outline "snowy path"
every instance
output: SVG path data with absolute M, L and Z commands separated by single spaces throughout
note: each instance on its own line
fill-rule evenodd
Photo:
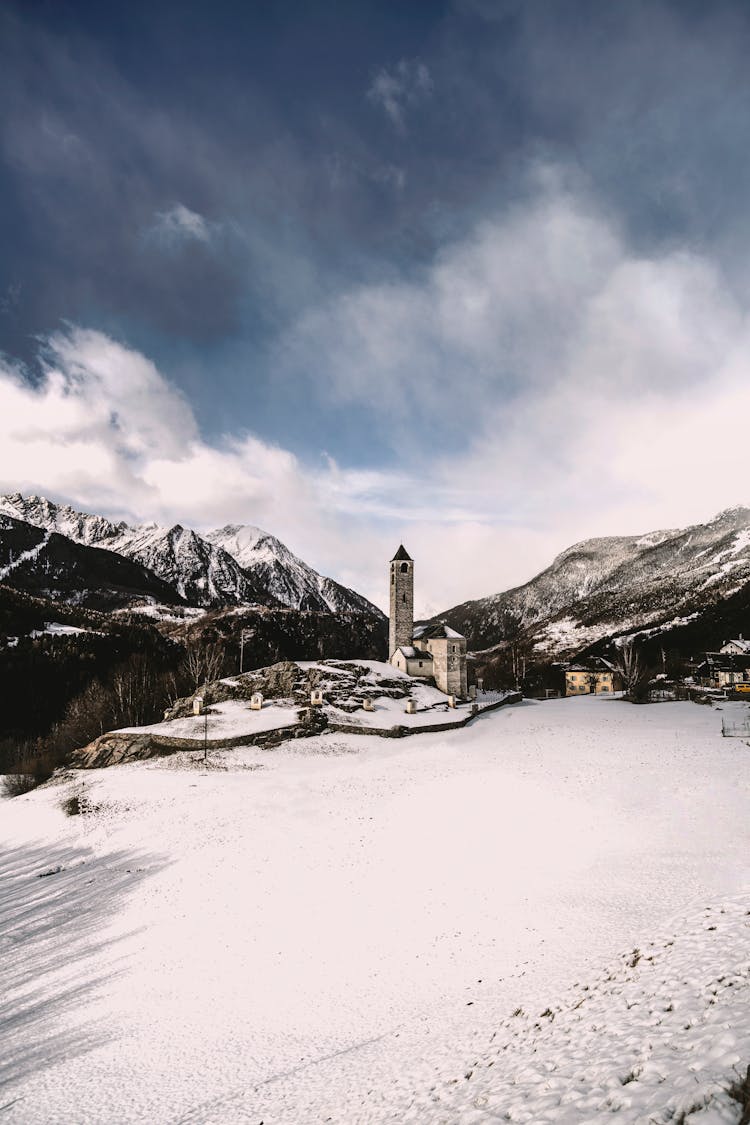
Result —
M 310 1122 L 485 1122 L 522 1105 L 543 1088 L 534 1050 L 542 1033 L 559 1071 L 559 1091 L 577 1074 L 576 1041 L 591 1059 L 587 1081 L 602 1080 L 610 1058 L 625 1058 L 628 1036 L 641 1051 L 645 1022 L 633 1028 L 622 1017 L 624 954 L 670 931 L 669 919 L 732 899 L 749 880 L 750 752 L 743 742 L 719 737 L 720 714 L 687 703 L 638 708 L 612 700 L 582 699 L 522 705 L 485 716 L 466 729 L 398 743 L 339 735 L 301 741 L 281 751 L 237 750 L 215 755 L 228 769 L 181 769 L 170 759 L 94 772 L 84 782 L 95 811 L 83 818 L 64 818 L 57 807 L 61 793 L 50 788 L 0 805 L 0 835 L 9 841 L 0 889 L 3 924 L 0 940 L 0 994 L 11 998 L 4 1040 L 10 1047 L 0 1099 L 8 1124 L 109 1122 L 300 1125 Z M 703 947 L 697 939 L 658 964 L 657 996 L 677 986 L 693 961 L 698 989 L 708 974 L 740 977 L 740 952 L 720 971 L 727 946 Z M 611 975 L 619 1017 L 609 1027 L 603 991 L 594 1034 L 570 1013 L 583 985 Z M 599 1120 L 591 1106 L 577 1116 L 554 1106 L 555 1082 L 546 1115 L 506 1120 L 577 1122 Z M 491 1054 L 516 1025 L 525 1027 L 509 1064 Z M 713 1061 L 719 1069 L 744 1050 L 739 1026 Z M 664 1107 L 675 1095 L 671 1074 L 648 1092 Z M 29 1064 L 14 1063 L 33 1041 L 50 1045 Z M 664 1033 L 654 1024 L 655 1057 L 670 1057 Z M 648 1086 L 645 1079 L 622 1088 L 632 1099 Z M 557 1013 L 553 1021 L 535 1018 L 549 1007 Z M 510 1016 L 519 1007 L 535 1021 Z
M 50 532 L 46 532 L 43 538 L 38 544 L 26 551 L 21 553 L 18 557 L 4 567 L 0 567 L 0 581 L 3 581 L 13 570 L 27 562 L 37 558 L 38 556 L 48 543 L 50 538 Z

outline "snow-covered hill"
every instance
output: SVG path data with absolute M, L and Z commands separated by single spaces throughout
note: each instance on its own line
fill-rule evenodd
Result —
M 518 620 L 541 648 L 554 653 L 572 652 L 604 637 L 651 627 L 671 626 L 689 620 L 741 589 L 750 579 L 750 508 L 734 507 L 720 513 L 708 523 L 677 530 L 663 530 L 644 535 L 593 539 L 581 542 L 562 552 L 548 568 L 524 585 L 496 595 L 459 605 L 439 616 L 466 634 L 473 649 L 486 649 L 500 642 L 508 628 L 508 617 Z
M 363 597 L 314 571 L 275 537 L 251 526 L 227 526 L 204 536 L 179 524 L 166 528 L 155 524 L 131 525 L 80 512 L 37 496 L 26 497 L 18 493 L 0 497 L 0 513 L 70 538 L 75 542 L 107 549 L 146 567 L 193 605 L 210 606 L 242 605 L 285 606 L 297 609 L 339 613 L 365 613 L 381 617 L 380 611 Z
M 379 610 L 362 596 L 329 578 L 322 576 L 295 555 L 277 538 L 252 525 L 227 525 L 206 534 L 205 539 L 229 553 L 254 580 L 258 586 L 266 590 L 283 605 L 306 610 L 379 614 Z
M 31 794 L 0 801 L 0 915 L 4 920 L 0 964 L 0 1082 L 3 1125 L 47 1125 L 51 1122 L 264 1125 L 489 1125 L 494 1122 L 567 1125 L 739 1125 L 741 1111 L 728 1092 L 750 1064 L 748 867 L 750 758 L 741 740 L 721 738 L 719 714 L 686 702 L 645 707 L 589 697 L 522 705 L 496 712 L 461 731 L 392 742 L 340 734 L 293 740 L 272 752 L 251 748 L 182 755 L 109 769 L 66 773 Z M 66 817 L 63 803 L 77 797 L 80 814 Z

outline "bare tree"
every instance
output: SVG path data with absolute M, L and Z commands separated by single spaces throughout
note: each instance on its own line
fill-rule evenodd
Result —
M 626 697 L 633 702 L 645 702 L 648 698 L 649 684 L 651 677 L 651 671 L 646 663 L 642 649 L 638 648 L 633 640 L 627 640 L 620 649 L 617 669 L 622 679 Z
M 117 726 L 141 725 L 151 721 L 154 711 L 163 694 L 162 686 L 153 662 L 146 654 L 137 654 L 127 663 L 116 669 L 112 682 L 112 690 L 114 698 L 114 719 Z
M 219 641 L 207 645 L 204 652 L 205 682 L 210 682 L 219 678 L 224 668 L 225 654 L 224 647 Z
M 208 643 L 198 635 L 194 635 L 187 640 L 185 647 L 185 655 L 182 662 L 181 669 L 190 683 L 191 688 L 194 692 L 202 685 L 218 679 L 223 669 L 225 656 L 223 645 L 217 641 Z
M 516 688 L 520 688 L 526 674 L 527 659 L 530 653 L 530 645 L 524 630 L 524 622 L 522 614 L 506 608 L 503 612 L 500 624 L 503 638 L 507 642 L 511 664 L 513 680 Z

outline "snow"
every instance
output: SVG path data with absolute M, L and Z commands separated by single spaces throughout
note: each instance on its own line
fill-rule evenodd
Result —
M 548 647 L 555 649 L 564 649 L 582 647 L 612 632 L 614 627 L 612 623 L 603 622 L 589 627 L 582 624 L 573 617 L 565 616 L 544 626 L 540 631 L 539 640 L 535 642 L 534 648 L 544 649 Z
M 228 525 L 222 528 L 207 532 L 204 537 L 209 541 L 222 546 L 246 570 L 261 561 L 271 565 L 278 557 L 278 547 L 284 547 L 277 539 L 254 525 Z
M 114 614 L 127 615 L 134 614 L 140 616 L 148 617 L 162 621 L 180 622 L 188 620 L 193 621 L 205 615 L 207 611 L 201 608 L 193 607 L 180 607 L 168 606 L 160 603 L 129 606 L 123 609 L 114 610 Z M 244 612 L 244 607 L 239 607 L 238 612 Z
M 85 633 L 97 633 L 101 635 L 100 631 L 77 627 L 55 622 L 52 623 L 46 622 L 43 630 L 32 630 L 28 636 L 35 638 L 44 635 L 58 635 L 62 636 L 69 635 L 77 635 Z
M 360 726 L 378 730 L 388 730 L 398 726 L 420 729 L 431 726 L 454 722 L 459 725 L 467 719 L 468 706 L 452 709 L 448 708 L 445 696 L 440 693 L 441 698 L 437 710 L 435 701 L 424 701 L 416 684 L 411 694 L 417 701 L 418 711 L 414 714 L 407 714 L 405 710 L 405 700 L 385 697 L 377 697 L 373 700 L 375 709 L 372 713 L 360 710 L 350 714 L 338 712 L 333 707 L 329 708 L 331 715 L 331 721 L 349 725 Z M 426 687 L 424 691 L 437 691 Z
M 110 1122 L 295 1125 L 406 1122 L 470 1125 L 495 1121 L 664 1123 L 686 1109 L 685 1125 L 739 1121 L 725 1088 L 750 1062 L 748 909 L 750 757 L 744 741 L 720 737 L 720 714 L 684 702 L 638 708 L 616 700 L 586 697 L 503 708 L 460 730 L 395 741 L 337 734 L 291 741 L 277 750 L 213 751 L 207 770 L 183 755 L 81 774 L 3 803 L 0 819 L 0 993 L 4 1001 L 0 1078 L 7 1125 Z M 59 801 L 82 788 L 86 815 L 64 817 Z
M 168 736 L 182 739 L 193 738 L 201 744 L 204 740 L 206 723 L 208 732 L 208 741 L 239 737 L 246 734 L 250 737 L 255 734 L 296 725 L 298 711 L 296 707 L 267 703 L 258 711 L 250 710 L 248 701 L 231 700 L 211 705 L 206 719 L 203 715 L 175 719 L 147 726 L 124 728 L 118 733 L 145 733 Z
M 206 533 L 205 540 L 225 550 L 272 595 L 283 605 L 298 608 L 303 605 L 320 610 L 352 612 L 374 611 L 374 607 L 358 594 L 319 574 L 274 536 L 253 525 L 236 525 L 232 524 Z

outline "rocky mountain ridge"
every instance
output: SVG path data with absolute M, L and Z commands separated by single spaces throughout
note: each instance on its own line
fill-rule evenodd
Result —
M 437 615 L 434 620 L 444 620 L 467 636 L 471 650 L 486 650 L 521 632 L 540 653 L 556 656 L 567 655 L 606 638 L 643 631 L 656 632 L 677 628 L 737 594 L 750 580 L 750 509 L 740 506 L 724 510 L 708 522 L 681 529 L 660 530 L 642 535 L 589 539 L 573 545 L 556 557 L 549 567 L 523 585 L 486 598 L 466 602 Z
M 42 497 L 14 493 L 0 497 L 0 513 L 55 534 L 62 535 L 79 544 L 112 552 L 145 567 L 174 591 L 178 599 L 201 607 L 256 605 L 338 613 L 361 613 L 383 617 L 379 610 L 359 594 L 314 571 L 273 536 L 251 526 L 231 525 L 203 535 L 179 524 L 166 528 L 153 523 L 133 526 L 57 504 Z M 239 552 L 241 559 L 230 553 L 230 546 Z
M 246 573 L 252 576 L 257 585 L 270 593 L 280 605 L 318 612 L 352 612 L 371 613 L 377 609 L 361 595 L 318 573 L 295 555 L 276 537 L 252 525 L 228 525 L 205 534 L 205 540 L 217 547 L 223 549 L 235 559 Z
M 181 595 L 146 566 L 110 550 L 92 547 L 52 530 L 48 530 L 5 514 L 0 514 L 0 583 L 34 595 L 91 609 L 109 611 L 127 607 L 135 602 L 157 603 L 173 606 L 186 604 Z

